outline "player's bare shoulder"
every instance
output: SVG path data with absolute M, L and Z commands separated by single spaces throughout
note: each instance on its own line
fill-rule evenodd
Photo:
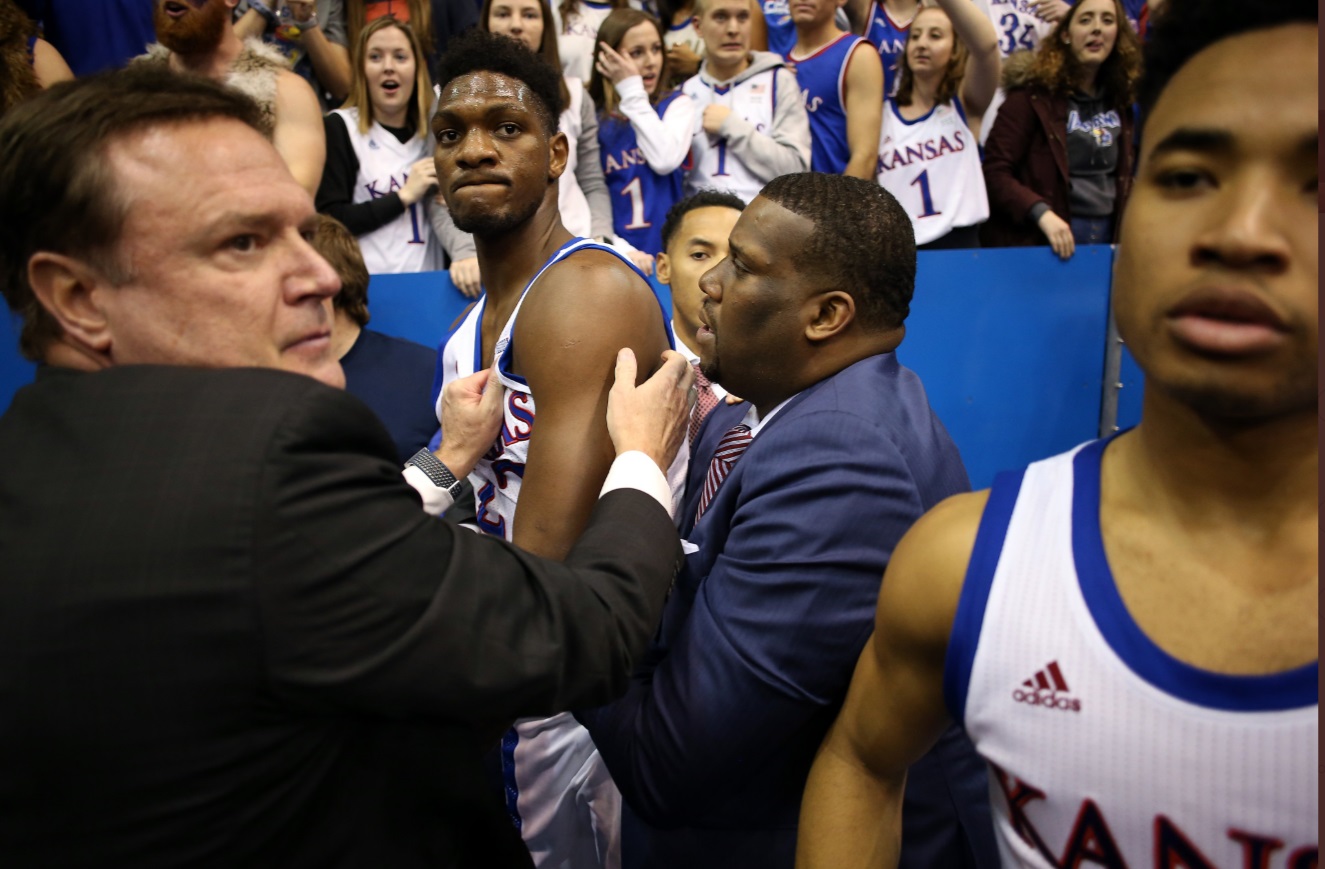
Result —
M 989 489 L 950 496 L 919 518 L 895 548 L 886 573 L 879 598 L 876 626 L 890 637 L 906 636 L 913 641 L 945 648 L 982 517 L 989 497 Z
M 518 346 L 538 347 L 543 354 L 559 355 L 570 349 L 604 357 L 609 363 L 607 370 L 611 371 L 618 350 L 625 346 L 633 347 L 638 358 L 656 359 L 666 347 L 666 332 L 661 308 L 646 280 L 614 254 L 596 248 L 577 252 L 548 268 L 538 282 L 537 291 L 530 294 L 523 304 L 515 338 Z

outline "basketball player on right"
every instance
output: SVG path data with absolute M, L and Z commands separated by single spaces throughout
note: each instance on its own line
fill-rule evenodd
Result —
M 1318 863 L 1318 404 L 1317 7 L 1303 0 L 1169 0 L 1152 21 L 1141 102 L 1146 115 L 1136 189 L 1124 215 L 1113 288 L 1117 325 L 1147 376 L 1143 421 L 1137 428 L 1001 478 L 990 491 L 952 497 L 921 519 L 898 545 L 882 586 L 874 635 L 858 662 L 848 699 L 816 759 L 803 799 L 798 856 L 800 867 L 888 866 L 896 861 L 904 773 L 952 717 L 963 724 L 988 763 L 1002 861 L 1007 867 L 1316 867 Z

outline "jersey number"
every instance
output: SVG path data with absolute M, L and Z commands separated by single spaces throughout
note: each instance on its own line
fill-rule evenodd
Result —
M 1020 37 L 1016 33 L 1020 20 L 1014 13 L 1007 13 L 1000 18 L 1000 25 L 1003 29 L 1003 34 L 1000 40 L 1000 49 L 1003 55 L 1006 56 L 1020 49 L 1033 50 L 1037 47 L 1034 38 L 1033 25 L 1029 23 L 1023 24 Z
M 718 156 L 717 169 L 713 176 L 729 176 L 725 166 L 727 153 L 727 142 L 725 138 L 719 140 L 715 146 Z
M 651 222 L 645 219 L 645 206 L 641 178 L 636 177 L 622 188 L 621 194 L 629 197 L 630 201 L 631 217 L 630 222 L 623 227 L 624 230 L 637 230 L 651 227 Z
M 496 484 L 489 482 L 482 487 L 477 494 L 478 504 L 476 521 L 481 530 L 490 535 L 505 538 L 506 520 L 499 513 L 489 509 L 496 496 L 498 488 L 505 489 L 510 476 L 523 477 L 525 465 L 505 459 L 500 459 L 491 463 L 492 470 L 497 479 Z
M 418 210 L 418 202 L 408 206 L 408 210 L 412 229 L 412 237 L 408 243 L 411 244 L 425 244 L 424 240 L 422 236 L 421 231 Z
M 935 210 L 929 184 L 928 173 L 927 169 L 919 174 L 911 183 L 911 186 L 919 185 L 920 193 L 922 202 L 923 210 L 917 217 L 927 217 L 936 215 L 942 213 Z

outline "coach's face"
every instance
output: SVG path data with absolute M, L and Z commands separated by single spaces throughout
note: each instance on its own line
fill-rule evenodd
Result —
M 806 240 L 814 231 L 814 222 L 760 196 L 743 211 L 730 232 L 728 256 L 703 275 L 699 283 L 705 295 L 696 340 L 704 375 L 733 393 L 751 401 L 763 413 L 781 400 L 790 384 L 798 382 L 807 317 L 811 312 L 810 298 L 815 295 L 809 279 L 798 270 L 797 262 Z
M 492 72 L 477 72 L 458 77 L 445 85 L 432 123 L 437 145 L 435 156 L 439 186 L 457 228 L 481 235 L 509 232 L 534 215 L 565 168 L 568 150 L 565 134 L 550 132 L 539 112 L 537 98 L 522 81 Z
M 1145 125 L 1136 184 L 1124 216 L 1115 271 L 1114 308 L 1120 330 L 1154 388 L 1203 414 L 1218 418 L 1265 418 L 1314 408 L 1317 402 L 1318 295 L 1317 27 L 1295 24 L 1248 33 L 1218 42 L 1192 58 L 1169 82 Z
M 334 386 L 344 386 L 343 372 L 330 347 L 330 323 L 323 302 L 339 289 L 339 278 L 309 244 L 316 218 L 311 198 L 294 180 L 277 151 L 260 134 L 236 120 L 212 119 L 155 127 L 110 144 L 105 158 L 116 190 L 126 207 L 116 258 L 129 280 L 116 286 L 102 281 L 89 294 L 89 310 L 95 313 L 86 340 L 116 364 L 164 364 L 209 367 L 265 366 L 305 374 Z

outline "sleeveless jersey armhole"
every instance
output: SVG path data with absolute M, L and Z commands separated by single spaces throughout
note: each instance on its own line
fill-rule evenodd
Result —
M 964 726 L 964 711 L 973 665 L 989 595 L 1011 518 L 1025 473 L 1024 469 L 1016 472 L 1002 472 L 994 481 L 980 523 L 961 591 L 945 658 L 942 692 L 951 719 Z

